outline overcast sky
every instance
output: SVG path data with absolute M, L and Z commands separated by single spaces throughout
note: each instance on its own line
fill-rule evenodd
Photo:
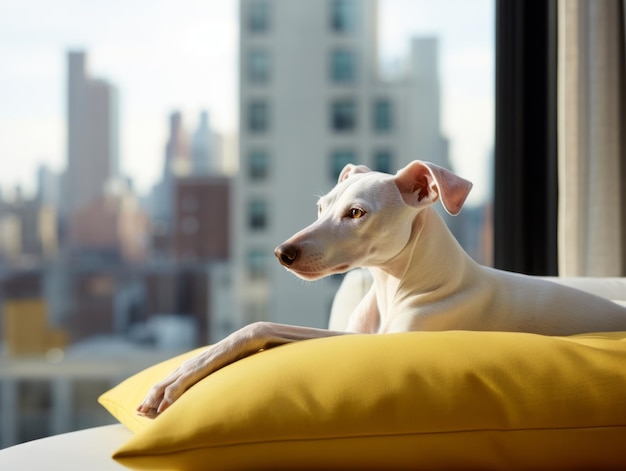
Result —
M 132 177 L 140 191 L 146 192 L 161 174 L 169 114 L 174 110 L 182 110 L 187 130 L 195 129 L 201 109 L 209 111 L 213 127 L 220 133 L 233 134 L 237 129 L 238 1 L 231 0 L 21 0 L 0 3 L 0 187 L 5 191 L 20 183 L 28 192 L 34 188 L 34 173 L 41 162 L 59 172 L 65 165 L 66 54 L 69 49 L 82 49 L 88 53 L 90 75 L 108 80 L 118 88 L 120 95 L 121 166 L 123 173 Z M 437 34 L 440 38 L 444 133 L 451 139 L 451 157 L 457 171 L 475 182 L 473 201 L 479 201 L 487 190 L 486 160 L 493 146 L 494 100 L 494 21 L 493 0 L 380 0 L 381 14 L 379 31 L 381 52 L 387 65 L 406 57 L 411 36 Z

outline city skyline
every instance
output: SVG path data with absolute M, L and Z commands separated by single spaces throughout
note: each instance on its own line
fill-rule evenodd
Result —
M 462 75 L 461 85 L 472 88 L 460 70 L 452 74 L 444 56 L 446 36 L 425 33 L 398 43 L 398 55 L 406 64 L 386 62 L 387 79 L 379 77 L 377 0 L 241 0 L 239 47 L 234 54 L 242 68 L 235 67 L 237 92 L 230 107 L 243 113 L 237 121 L 240 173 L 222 173 L 224 160 L 237 158 L 231 147 L 222 145 L 225 125 L 203 93 L 183 85 L 195 62 L 188 58 L 179 62 L 160 54 L 161 71 L 178 67 L 174 78 L 133 75 L 134 89 L 123 69 L 104 69 L 101 64 L 110 52 L 90 43 L 62 49 L 63 83 L 53 95 L 65 104 L 58 111 L 69 141 L 58 146 L 61 164 L 52 168 L 57 171 L 68 165 L 63 179 L 46 170 L 38 172 L 40 193 L 0 204 L 0 364 L 9 366 L 0 377 L 1 407 L 0 447 L 110 422 L 95 401 L 101 393 L 149 363 L 198 346 L 217 342 L 245 324 L 261 320 L 324 328 L 341 276 L 334 276 L 309 286 L 288 272 L 272 257 L 272 248 L 315 215 L 314 195 L 333 187 L 346 161 L 362 163 L 380 171 L 393 171 L 419 156 L 448 167 L 451 147 L 472 148 L 445 126 L 445 88 L 441 79 Z M 0 155 L 15 146 L 21 157 L 3 161 L 3 169 L 18 166 L 28 168 L 24 154 L 42 146 L 41 131 L 31 120 L 53 94 L 25 80 L 32 94 L 14 94 L 25 121 L 15 121 L 0 109 Z M 459 241 L 475 258 L 489 262 L 491 221 L 488 204 L 475 205 L 449 226 L 465 231 Z M 143 117 L 147 111 L 163 133 L 127 136 L 137 123 L 127 123 L 132 104 L 142 100 L 155 101 L 137 109 Z M 129 41 L 126 62 L 137 70 L 151 61 L 136 52 L 152 39 L 145 33 L 137 43 Z M 492 130 L 485 120 L 479 123 L 484 142 L 475 153 L 488 154 Z M 155 146 L 143 148 L 138 171 L 131 168 L 130 143 Z M 464 113 L 481 113 L 478 106 L 461 109 L 456 99 L 448 116 L 468 121 Z M 165 109 L 158 91 L 167 90 L 168 99 L 187 95 L 191 101 Z M 141 198 L 126 185 L 125 177 L 150 176 L 138 189 L 148 198 Z M 120 170 L 117 164 L 118 95 L 120 104 Z M 72 200 L 73 211 L 62 210 L 61 190 Z M 142 3 L 164 11 L 171 2 Z M 220 89 L 199 72 L 198 83 Z M 168 38 L 174 52 L 185 40 Z M 178 23 L 174 13 L 159 24 Z M 118 23 L 102 17 L 104 29 Z M 176 4 L 183 10 L 193 2 L 182 0 Z M 73 2 L 70 14 L 85 7 Z M 157 56 L 163 45 L 150 44 Z M 193 42 L 205 50 L 206 39 Z M 467 163 L 480 166 L 470 153 Z M 492 69 L 476 70 L 482 77 Z
M 54 7 L 38 0 L 29 0 L 16 5 L 4 5 L 0 17 L 0 51 L 10 65 L 0 80 L 0 99 L 5 103 L 0 113 L 0 136 L 3 142 L 4 169 L 0 177 L 0 187 L 5 194 L 18 184 L 31 195 L 34 190 L 37 167 L 43 162 L 57 172 L 66 166 L 64 58 L 69 49 L 82 49 L 89 54 L 93 74 L 112 82 L 120 91 L 120 171 L 134 180 L 139 191 L 144 194 L 157 182 L 162 168 L 167 134 L 167 116 L 176 109 L 183 113 L 190 131 L 194 129 L 200 112 L 206 109 L 217 132 L 232 136 L 237 130 L 237 107 L 238 1 L 218 0 L 209 4 L 188 0 L 181 2 L 91 2 L 89 7 L 67 0 Z M 489 0 L 467 2 L 455 0 L 433 12 L 426 1 L 381 0 L 381 53 L 388 70 L 396 68 L 407 55 L 411 36 L 436 34 L 441 37 L 442 49 L 443 127 L 452 142 L 451 155 L 457 170 L 476 182 L 473 198 L 477 199 L 488 190 L 481 174 L 491 148 L 493 130 L 493 2 Z M 449 16 L 450 7 L 459 12 L 454 17 L 463 18 L 471 13 L 480 19 L 468 25 Z

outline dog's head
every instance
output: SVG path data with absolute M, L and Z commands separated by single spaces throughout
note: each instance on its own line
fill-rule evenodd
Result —
M 276 248 L 274 252 L 281 264 L 301 278 L 312 280 L 363 266 L 381 266 L 393 259 L 406 245 L 410 238 L 416 213 L 441 200 L 446 211 L 453 215 L 459 213 L 472 186 L 470 182 L 457 176 L 451 172 L 428 162 L 414 161 L 393 175 L 371 171 L 368 167 L 349 164 L 342 170 L 336 186 L 318 201 L 318 219 Z

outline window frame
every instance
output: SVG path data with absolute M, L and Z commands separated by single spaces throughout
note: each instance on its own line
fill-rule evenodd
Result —
M 344 167 L 349 163 L 358 165 L 359 161 L 358 154 L 355 149 L 348 147 L 344 147 L 342 148 L 336 148 L 330 152 L 329 163 L 329 177 L 332 182 L 337 182 L 340 174 Z
M 372 118 L 373 122 L 372 125 L 375 132 L 380 133 L 388 133 L 394 130 L 394 109 L 393 102 L 387 98 L 376 98 L 373 103 L 372 108 Z
M 358 22 L 358 3 L 354 0 L 332 0 L 330 7 L 329 25 L 331 30 L 335 33 L 345 34 L 352 33 L 356 30 Z
M 375 149 L 372 156 L 372 170 L 387 173 L 392 173 L 394 168 L 395 159 L 393 150 L 389 148 L 385 147 Z M 384 167 L 379 164 L 379 157 L 385 156 L 387 161 Z
M 333 132 L 340 133 L 348 133 L 355 132 L 358 127 L 358 106 L 356 100 L 351 98 L 341 98 L 333 101 L 330 106 L 330 127 Z
M 357 82 L 358 72 L 358 61 L 357 54 L 355 51 L 345 48 L 338 48 L 331 51 L 329 61 L 330 69 L 329 73 L 331 82 L 335 84 L 354 84 Z
M 269 220 L 268 213 L 269 207 L 266 200 L 259 198 L 252 198 L 248 201 L 247 222 L 247 229 L 254 232 L 259 232 L 267 229 Z
M 248 32 L 255 34 L 267 33 L 271 27 L 271 8 L 269 2 L 265 0 L 256 0 L 251 2 L 250 2 L 248 10 L 247 25 Z
M 265 100 L 255 99 L 248 102 L 247 115 L 247 131 L 253 134 L 263 134 L 269 132 L 270 128 L 270 104 Z
M 249 180 L 255 182 L 259 182 L 267 180 L 270 173 L 269 154 L 267 150 L 260 148 L 252 148 L 247 151 L 247 175 Z M 261 165 L 257 164 L 262 161 Z
M 264 49 L 255 48 L 248 51 L 247 60 L 247 76 L 249 83 L 257 85 L 265 85 L 269 83 L 271 79 L 271 61 L 269 52 Z

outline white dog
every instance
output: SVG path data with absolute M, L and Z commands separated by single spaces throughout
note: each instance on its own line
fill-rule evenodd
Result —
M 316 221 L 276 248 L 275 254 L 285 267 L 302 279 L 313 280 L 359 267 L 369 267 L 375 282 L 350 317 L 348 331 L 356 333 L 381 333 L 426 330 L 477 330 L 529 332 L 550 335 L 567 335 L 586 332 L 626 330 L 626 309 L 605 299 L 543 280 L 480 266 L 467 255 L 451 234 L 440 217 L 430 206 L 439 200 L 450 214 L 458 215 L 471 188 L 471 183 L 431 163 L 414 161 L 394 175 L 370 171 L 367 167 L 348 165 L 343 169 L 336 187 L 318 201 L 319 215 Z M 260 350 L 295 341 L 346 334 L 327 330 L 261 322 L 246 326 L 183 364 L 164 380 L 153 387 L 137 410 L 139 414 L 153 417 L 164 410 L 196 382 L 222 367 Z

